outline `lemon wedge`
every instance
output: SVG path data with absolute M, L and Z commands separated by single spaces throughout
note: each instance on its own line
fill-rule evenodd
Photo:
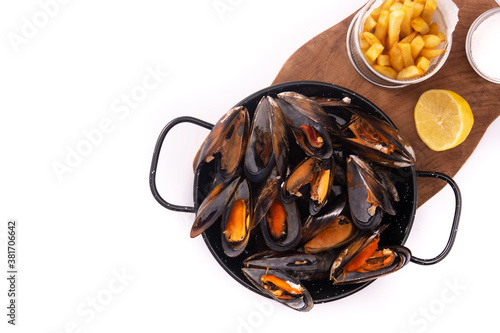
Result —
M 414 113 L 416 128 L 419 136 L 426 145 L 433 150 L 437 151 L 441 151 L 453 148 L 460 144 L 466 139 L 472 128 L 474 120 L 472 110 L 466 100 L 459 95 L 449 90 L 436 89 L 432 89 L 423 93 L 420 97 L 415 107 Z

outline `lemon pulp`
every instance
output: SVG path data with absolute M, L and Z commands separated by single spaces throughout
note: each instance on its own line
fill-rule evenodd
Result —
M 417 133 L 424 143 L 430 148 L 436 151 L 442 151 L 455 147 L 464 141 L 470 133 L 474 121 L 472 111 L 467 101 L 457 94 L 449 90 L 433 89 L 425 92 L 421 95 L 415 107 L 414 114 Z

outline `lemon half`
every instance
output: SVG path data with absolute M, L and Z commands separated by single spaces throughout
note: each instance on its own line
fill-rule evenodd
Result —
M 418 134 L 424 143 L 430 148 L 436 151 L 441 151 L 453 148 L 460 144 L 466 139 L 472 128 L 474 121 L 472 110 L 466 100 L 459 95 L 449 90 L 433 89 L 425 92 L 421 95 L 415 107 L 414 114 L 416 127 Z

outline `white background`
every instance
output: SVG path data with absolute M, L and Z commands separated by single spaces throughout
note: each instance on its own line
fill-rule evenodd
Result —
M 201 238 L 189 239 L 193 214 L 172 213 L 159 205 L 151 195 L 148 180 L 151 156 L 158 134 L 167 122 L 181 115 L 195 116 L 213 123 L 236 102 L 271 83 L 286 59 L 305 42 L 337 23 L 363 5 L 363 0 L 340 1 L 324 0 L 305 1 L 221 0 L 230 8 L 218 13 L 214 0 L 176 1 L 48 1 L 3 1 L 0 5 L 0 113 L 0 267 L 6 272 L 6 220 L 18 219 L 18 326 L 7 325 L 7 280 L 0 273 L 0 331 L 14 332 L 164 332 L 174 330 L 208 332 L 340 331 L 347 332 L 381 331 L 403 333 L 463 330 L 490 331 L 498 322 L 495 300 L 500 298 L 496 275 L 499 230 L 498 178 L 500 121 L 494 122 L 469 160 L 454 178 L 461 188 L 464 202 L 458 237 L 450 256 L 436 266 L 425 267 L 411 264 L 396 274 L 379 280 L 359 293 L 339 301 L 315 306 L 308 314 L 297 313 L 250 292 L 229 277 L 210 255 Z M 192 157 L 207 132 L 186 124 L 173 131 L 164 146 L 170 157 L 162 156 L 158 183 L 164 197 L 177 204 L 192 204 Z M 448 187 L 417 211 L 415 224 L 407 244 L 419 257 L 431 257 L 440 252 L 447 239 L 453 208 L 453 195 Z M 123 99 L 134 93 L 139 100 L 133 100 L 129 108 Z M 149 71 L 157 71 L 157 81 L 151 80 Z M 86 155 L 77 158 L 70 152 L 78 150 Z M 45 9 L 52 15 L 43 14 L 42 4 L 53 3 Z M 56 173 L 54 166 L 67 165 Z

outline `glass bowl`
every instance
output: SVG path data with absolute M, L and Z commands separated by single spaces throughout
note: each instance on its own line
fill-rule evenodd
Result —
M 422 75 L 411 79 L 403 80 L 398 80 L 389 78 L 381 74 L 371 67 L 364 57 L 361 50 L 359 37 L 363 32 L 363 28 L 364 22 L 372 10 L 379 6 L 383 2 L 380 0 L 370 0 L 356 15 L 353 19 L 349 27 L 347 34 L 347 53 L 352 64 L 358 73 L 364 78 L 371 83 L 382 87 L 391 88 L 398 88 L 422 82 L 436 74 L 446 61 L 450 53 L 452 45 L 452 35 L 448 33 L 443 14 L 438 6 L 434 13 L 432 21 L 437 23 L 441 30 L 447 37 L 446 41 L 436 47 L 447 51 L 436 58 L 431 59 L 431 63 L 429 69 Z
M 496 7 L 485 12 L 478 17 L 473 23 L 469 29 L 466 40 L 466 54 L 469 62 L 473 69 L 483 78 L 493 83 L 500 84 L 500 77 L 494 77 L 491 73 L 487 73 L 484 67 L 482 71 L 479 67 L 474 58 L 474 51 L 472 50 L 472 46 L 474 35 L 481 24 L 486 20 L 491 17 L 495 15 L 500 15 L 500 7 Z M 498 31 L 495 32 L 498 33 Z M 497 64 L 498 67 L 498 61 Z

